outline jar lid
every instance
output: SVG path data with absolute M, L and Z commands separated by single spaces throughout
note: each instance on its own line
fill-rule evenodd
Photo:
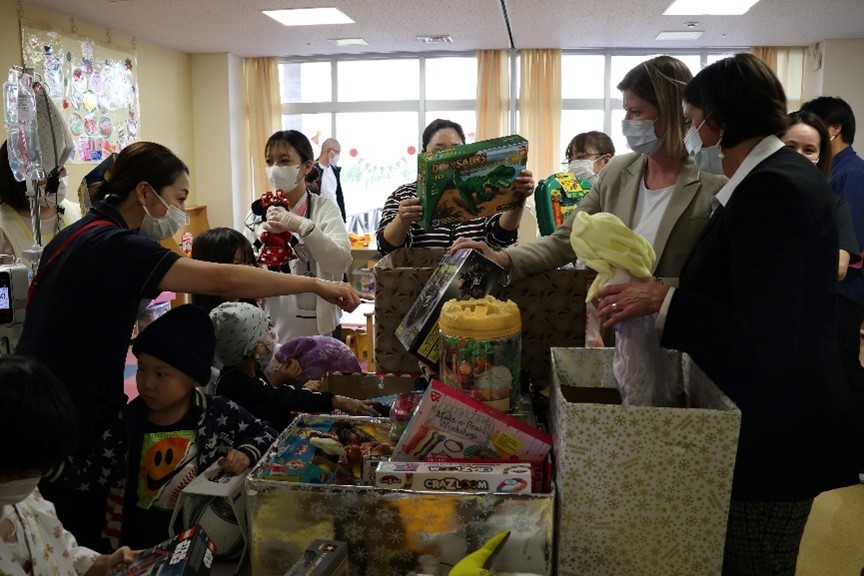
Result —
M 521 318 L 518 306 L 510 300 L 502 301 L 488 295 L 481 299 L 451 300 L 444 303 L 439 319 L 439 327 L 441 331 L 451 335 L 460 336 L 493 338 L 513 335 L 521 331 Z

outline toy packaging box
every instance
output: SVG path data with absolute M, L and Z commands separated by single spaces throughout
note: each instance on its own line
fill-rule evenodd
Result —
M 437 364 L 440 354 L 438 320 L 444 302 L 451 299 L 463 300 L 469 298 L 482 298 L 497 284 L 504 270 L 479 252 L 472 249 L 463 249 L 451 254 L 445 253 L 432 276 L 423 288 L 397 328 L 395 334 L 405 348 L 423 361 L 433 365 Z
M 390 460 L 405 462 L 423 461 L 428 457 L 438 460 L 455 459 L 476 461 L 514 458 L 524 462 L 538 462 L 543 460 L 551 449 L 552 439 L 549 435 L 439 382 L 433 380 L 395 449 Z
M 552 234 L 572 212 L 576 210 L 584 197 L 591 189 L 591 184 L 586 180 L 578 178 L 570 172 L 559 172 L 551 175 L 537 185 L 534 195 L 535 208 L 537 215 L 538 227 L 541 235 L 546 236 Z
M 375 485 L 380 487 L 438 491 L 442 490 L 459 491 L 529 493 L 532 488 L 531 466 L 519 463 L 507 464 L 479 463 L 429 462 L 383 462 L 378 465 L 375 477 Z
M 193 526 L 187 530 L 149 549 L 142 551 L 130 564 L 120 564 L 108 572 L 109 576 L 207 576 L 211 573 L 215 552 L 215 546 L 201 526 Z
M 283 576 L 350 576 L 348 561 L 348 548 L 345 542 L 317 539 L 304 552 L 302 557 Z
M 512 190 L 513 182 L 527 166 L 528 141 L 517 135 L 502 137 L 449 148 L 418 154 L 418 194 L 423 210 L 422 224 L 424 229 L 461 222 L 509 210 L 522 204 L 524 198 Z

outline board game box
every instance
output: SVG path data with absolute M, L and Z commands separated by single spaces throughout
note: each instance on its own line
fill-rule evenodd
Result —
M 418 194 L 423 210 L 422 225 L 424 229 L 461 222 L 506 211 L 521 205 L 524 200 L 523 196 L 512 189 L 513 182 L 527 166 L 528 141 L 517 134 L 458 146 L 449 149 L 426 152 L 418 155 Z

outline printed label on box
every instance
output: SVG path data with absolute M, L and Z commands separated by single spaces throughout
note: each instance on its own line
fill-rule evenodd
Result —
M 532 490 L 531 467 L 522 463 L 504 464 L 433 462 L 382 462 L 378 466 L 375 476 L 375 482 L 377 487 L 440 491 L 467 491 L 490 492 L 528 493 Z

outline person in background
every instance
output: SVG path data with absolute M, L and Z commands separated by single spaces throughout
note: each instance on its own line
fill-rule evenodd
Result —
M 15 181 L 9 161 L 8 143 L 4 141 L 0 149 L 0 253 L 20 257 L 23 252 L 34 245 L 34 238 L 30 199 L 27 195 L 27 183 Z M 42 245 L 46 244 L 62 229 L 81 218 L 81 211 L 78 205 L 67 198 L 67 178 L 65 168 L 61 168 L 57 175 L 38 182 L 45 192 L 40 205 L 40 225 Z
M 307 188 L 307 177 L 314 169 L 311 143 L 305 135 L 295 130 L 275 132 L 268 140 L 264 148 L 268 177 L 274 190 L 282 190 L 289 204 L 290 210 L 280 206 L 269 206 L 263 218 L 250 213 L 244 233 L 251 243 L 260 251 L 263 247 L 260 239 L 263 231 L 273 234 L 289 233 L 291 248 L 295 257 L 288 262 L 285 276 L 319 278 L 331 281 L 341 280 L 349 269 L 352 259 L 350 243 L 345 225 L 337 206 L 327 198 L 310 193 Z M 298 294 L 267 298 L 263 305 L 273 322 L 278 341 L 283 342 L 295 336 L 323 334 L 338 336 L 341 313 L 339 306 L 310 294 Z
M 94 168 L 86 174 L 79 185 L 78 192 L 78 196 L 79 204 L 83 212 L 89 211 L 93 203 L 93 197 L 98 189 L 98 185 L 107 178 L 110 178 L 110 171 L 117 157 L 117 153 L 112 153 L 105 158 Z
M 236 230 L 225 227 L 217 227 L 203 232 L 194 239 L 190 256 L 193 259 L 208 262 L 251 266 L 258 267 L 253 248 L 248 239 L 241 233 Z M 191 303 L 196 305 L 208 312 L 223 302 L 228 300 L 224 297 L 215 295 L 199 294 L 191 294 Z M 258 304 L 256 299 L 239 299 L 252 304 Z
M 802 110 L 812 112 L 821 118 L 828 130 L 831 145 L 832 165 L 830 184 L 832 191 L 848 202 L 858 244 L 859 254 L 864 254 L 864 161 L 852 147 L 856 130 L 855 116 L 849 104 L 840 98 L 823 96 L 802 104 Z M 838 308 L 840 349 L 846 377 L 855 390 L 859 406 L 859 421 L 864 422 L 864 369 L 860 361 L 861 331 L 864 320 L 864 270 L 859 267 L 849 267 L 839 286 Z M 864 451 L 862 451 L 859 469 L 860 481 L 864 484 Z M 864 436 L 864 427 L 859 427 L 857 433 L 859 437 Z
M 385 203 L 376 236 L 378 250 L 383 256 L 401 247 L 422 247 L 449 248 L 458 237 L 481 241 L 497 248 L 503 248 L 516 242 L 524 205 L 502 213 L 424 230 L 420 224 L 422 217 L 422 207 L 417 194 L 417 181 L 399 187 L 389 196 Z M 423 131 L 421 152 L 446 149 L 465 144 L 465 136 L 461 125 L 448 120 L 438 119 L 431 122 Z M 534 183 L 531 171 L 524 170 L 515 180 L 512 188 L 521 192 L 526 198 L 533 193 Z
M 531 243 L 503 250 L 495 250 L 484 244 L 459 239 L 452 250 L 468 247 L 478 249 L 509 272 L 510 282 L 550 270 L 576 260 L 570 241 L 573 219 L 578 212 L 608 212 L 617 216 L 630 228 L 643 235 L 653 245 L 657 256 L 652 274 L 673 283 L 677 281 L 683 263 L 707 223 L 711 212 L 710 199 L 725 184 L 725 177 L 700 171 L 693 159 L 687 152 L 683 141 L 687 127 L 682 109 L 684 87 L 693 76 L 684 63 L 670 56 L 658 56 L 640 64 L 629 71 L 617 86 L 621 90 L 625 113 L 622 128 L 632 152 L 615 156 L 600 174 L 596 184 L 583 199 L 579 207 L 551 234 Z
M 280 382 L 275 385 L 264 376 L 264 368 L 268 366 L 275 352 L 276 342 L 269 329 L 269 319 L 263 310 L 250 304 L 237 302 L 224 302 L 209 312 L 216 334 L 216 354 L 223 366 L 216 387 L 216 393 L 234 401 L 281 430 L 288 426 L 297 412 L 328 413 L 336 409 L 352 415 L 378 415 L 373 406 L 367 402 L 326 392 L 320 392 L 307 388 L 296 387 L 288 382 Z
M 342 168 L 338 165 L 341 151 L 341 144 L 335 138 L 328 138 L 322 144 L 321 150 L 315 165 L 317 172 L 317 177 L 309 186 L 310 191 L 323 197 L 328 198 L 339 207 L 343 221 L 347 220 L 340 176 Z
M 656 282 L 609 285 L 600 290 L 599 312 L 610 326 L 638 316 L 658 313 L 657 327 L 662 331 L 662 346 L 685 351 L 740 409 L 742 421 L 735 466 L 722 572 L 723 576 L 794 576 L 800 542 L 814 498 L 820 492 L 856 483 L 856 446 L 862 439 L 852 434 L 856 416 L 851 391 L 844 379 L 837 351 L 836 261 L 838 234 L 827 182 L 808 160 L 785 146 L 775 134 L 783 134 L 787 126 L 786 98 L 781 83 L 761 60 L 749 54 L 738 54 L 705 67 L 686 88 L 685 99 L 722 132 L 722 166 L 730 180 L 716 196 L 712 218 L 681 271 L 679 288 Z
M 108 179 L 99 185 L 96 203 L 85 217 L 60 232 L 45 248 L 36 276 L 31 282 L 26 321 L 15 353 L 34 356 L 46 364 L 69 392 L 79 418 L 77 457 L 83 454 L 103 432 L 126 401 L 123 386 L 125 366 L 131 336 L 142 298 L 153 298 L 163 291 L 218 295 L 230 299 L 263 297 L 310 291 L 335 304 L 353 311 L 360 303 L 356 292 L 349 285 L 301 276 L 274 273 L 253 267 L 211 263 L 182 257 L 158 243 L 171 236 L 187 221 L 183 206 L 190 190 L 188 167 L 166 147 L 150 142 L 136 142 L 121 150 Z M 99 547 L 104 494 L 81 494 L 74 490 L 43 486 L 43 494 L 54 503 L 61 519 L 82 543 L 92 548 Z
M 831 169 L 830 139 L 827 129 L 818 116 L 811 112 L 798 111 L 789 114 L 789 126 L 782 138 L 785 145 L 803 155 L 821 170 L 827 181 L 830 177 Z M 846 275 L 851 260 L 852 264 L 862 261 L 858 249 L 858 244 L 851 218 L 851 213 L 847 202 L 842 197 L 832 194 L 837 221 L 840 242 L 838 272 L 838 280 L 842 281 Z
M 44 472 L 60 464 L 74 447 L 74 433 L 77 422 L 74 407 L 63 387 L 43 364 L 32 358 L 16 356 L 0 357 L 0 435 L 4 440 L 4 457 L 0 467 L 0 573 L 12 576 L 40 576 L 71 575 L 100 576 L 122 563 L 132 562 L 135 554 L 126 546 L 108 556 L 79 545 L 73 534 L 66 530 L 57 518 L 53 505 L 40 494 L 37 485 Z
M 228 399 L 217 396 L 208 397 L 198 388 L 209 379 L 211 361 L 215 352 L 215 336 L 208 314 L 200 308 L 187 304 L 173 309 L 157 319 L 140 333 L 131 348 L 138 361 L 136 380 L 139 395 L 121 410 L 111 425 L 93 445 L 87 458 L 70 458 L 46 477 L 53 482 L 60 482 L 81 492 L 103 485 L 111 486 L 110 509 L 104 533 L 112 541 L 144 550 L 169 538 L 170 520 L 180 492 L 192 479 L 215 463 L 230 475 L 238 475 L 258 461 L 275 439 L 277 432 Z
M 596 182 L 599 174 L 609 163 L 615 154 L 615 147 L 610 137 L 601 131 L 590 131 L 577 134 L 569 143 L 565 152 L 566 161 L 562 163 L 568 171 L 577 176 L 584 176 L 593 186 Z

